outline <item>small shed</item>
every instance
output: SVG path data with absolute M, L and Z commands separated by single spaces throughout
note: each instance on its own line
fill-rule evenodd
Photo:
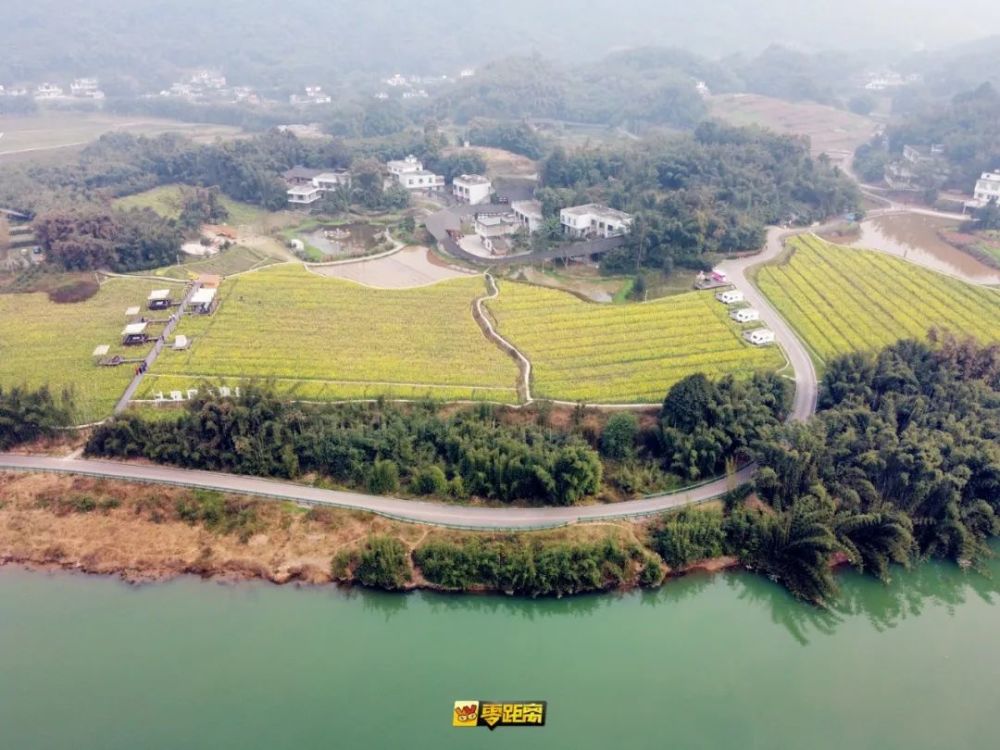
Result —
M 200 314 L 209 314 L 214 311 L 217 293 L 217 288 L 202 288 L 195 292 L 190 301 L 190 308 L 193 313 Z
M 728 305 L 745 301 L 744 300 L 744 293 L 738 290 L 733 289 L 731 290 L 721 291 L 716 293 L 716 299 L 721 302 Z
M 151 310 L 161 310 L 169 308 L 172 304 L 169 289 L 159 289 L 151 292 L 147 300 L 147 307 Z
M 766 328 L 759 328 L 745 331 L 743 335 L 746 340 L 750 343 L 757 346 L 765 346 L 774 344 L 775 340 L 775 336 L 774 331 Z
M 122 344 L 128 346 L 145 344 L 148 340 L 148 335 L 147 331 L 148 323 L 143 322 L 127 324 L 122 332 Z
M 760 319 L 759 311 L 753 308 L 741 308 L 730 312 L 730 317 L 734 320 L 740 323 L 745 323 L 757 321 Z

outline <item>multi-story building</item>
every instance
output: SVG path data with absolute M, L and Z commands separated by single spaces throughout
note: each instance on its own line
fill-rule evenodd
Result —
M 605 238 L 624 235 L 629 231 L 632 221 L 632 216 L 624 212 L 599 204 L 588 204 L 579 206 L 562 209 L 560 213 L 560 221 L 564 234 L 577 239 L 582 239 L 590 237 L 601 237 Z
M 453 195 L 460 201 L 474 206 L 489 201 L 492 191 L 492 185 L 489 179 L 482 175 L 472 174 L 464 174 L 453 178 Z

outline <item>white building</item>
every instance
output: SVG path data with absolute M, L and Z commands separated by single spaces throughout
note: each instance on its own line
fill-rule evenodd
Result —
M 492 213 L 480 213 L 475 216 L 474 228 L 477 235 L 484 241 L 488 238 L 513 235 L 518 229 L 519 225 L 512 212 L 502 214 Z
M 312 185 L 322 191 L 332 191 L 341 186 L 350 187 L 351 183 L 351 174 L 345 170 L 336 170 L 321 173 L 312 178 Z
M 974 191 L 974 200 L 971 204 L 975 207 L 984 207 L 990 200 L 994 200 L 1000 205 L 1000 170 L 992 172 L 984 172 L 976 184 Z
M 458 200 L 471 205 L 477 205 L 489 201 L 492 190 L 492 186 L 490 180 L 484 176 L 475 174 L 464 174 L 453 178 L 453 194 Z
M 398 73 L 397 73 L 383 82 L 392 87 L 398 87 L 407 85 L 407 79 Z
M 475 74 L 475 70 L 471 68 L 461 69 L 459 76 L 461 78 L 472 78 Z
M 72 96 L 83 98 L 100 99 L 104 99 L 104 93 L 100 90 L 97 78 L 78 78 L 71 83 L 70 88 Z
M 293 205 L 305 206 L 313 204 L 320 200 L 322 196 L 322 191 L 314 185 L 298 185 L 291 187 L 287 190 L 287 198 L 289 203 Z
M 730 312 L 730 317 L 735 321 L 739 323 L 747 323 L 757 321 L 761 318 L 758 310 L 754 308 L 741 308 Z
M 417 172 L 423 170 L 423 163 L 411 154 L 402 160 L 391 160 L 387 162 L 387 169 L 390 175 L 398 177 L 404 174 Z
M 395 177 L 401 186 L 409 190 L 442 190 L 446 184 L 443 176 L 424 170 L 422 162 L 415 157 L 411 155 L 402 160 L 390 160 L 387 164 L 388 173 Z
M 733 289 L 734 290 L 728 290 L 717 292 L 715 296 L 717 300 L 727 305 L 742 302 L 744 301 L 744 295 L 741 291 Z
M 758 328 L 751 330 L 745 331 L 743 335 L 744 339 L 750 343 L 757 346 L 764 346 L 774 344 L 775 340 L 775 332 L 766 328 Z
M 511 202 L 511 208 L 516 219 L 521 226 L 527 229 L 528 233 L 534 233 L 540 229 L 544 220 L 541 202 L 536 200 L 525 200 Z
M 426 170 L 421 170 L 413 172 L 407 172 L 402 174 L 398 177 L 400 185 L 409 190 L 442 190 L 445 186 L 445 179 L 442 175 L 438 175 Z
M 632 216 L 624 212 L 598 204 L 588 204 L 579 206 L 562 209 L 560 213 L 560 221 L 564 234 L 580 239 L 590 237 L 611 237 L 623 235 L 628 232 L 632 222 Z
M 35 99 L 53 99 L 63 97 L 64 95 L 63 89 L 57 85 L 45 82 L 37 86 L 34 95 Z

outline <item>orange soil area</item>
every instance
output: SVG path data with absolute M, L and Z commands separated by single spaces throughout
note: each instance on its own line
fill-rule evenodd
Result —
M 334 509 L 305 510 L 296 506 L 225 496 L 226 507 L 249 512 L 255 520 L 246 526 L 228 533 L 180 519 L 177 504 L 194 496 L 189 490 L 58 475 L 0 473 L 0 563 L 75 569 L 98 574 L 116 574 L 132 582 L 163 580 L 184 574 L 240 579 L 260 578 L 279 583 L 298 580 L 314 584 L 331 581 L 331 558 L 340 548 L 360 546 L 371 533 L 389 533 L 411 543 L 420 537 L 424 530 L 360 512 Z M 81 501 L 90 501 L 98 507 L 81 512 Z

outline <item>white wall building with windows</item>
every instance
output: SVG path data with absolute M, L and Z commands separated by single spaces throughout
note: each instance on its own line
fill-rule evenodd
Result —
M 560 210 L 560 217 L 563 233 L 573 238 L 582 239 L 590 237 L 601 237 L 606 238 L 624 235 L 629 231 L 632 221 L 632 216 L 624 212 L 599 204 L 588 204 Z
M 458 200 L 471 205 L 476 205 L 489 202 L 492 191 L 492 185 L 489 179 L 483 175 L 469 174 L 464 174 L 453 178 L 453 194 Z

